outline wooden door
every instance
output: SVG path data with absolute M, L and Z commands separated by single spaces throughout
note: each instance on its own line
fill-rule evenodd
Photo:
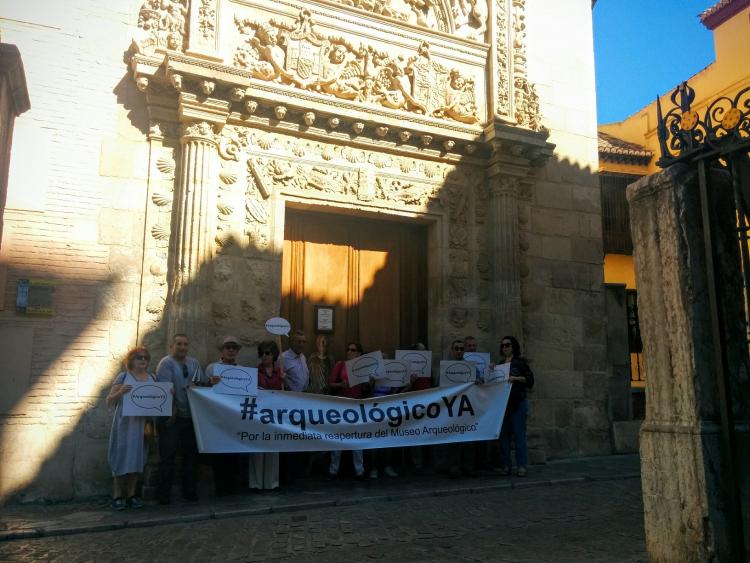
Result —
M 315 332 L 315 305 L 334 306 L 335 316 L 334 332 L 328 336 L 335 359 L 343 359 L 347 341 L 361 341 L 366 351 L 381 350 L 388 355 L 417 341 L 427 342 L 426 234 L 424 226 L 388 221 L 378 221 L 341 215 L 287 210 L 283 262 L 281 315 L 290 320 L 293 329 L 302 328 L 308 337 L 308 353 L 314 352 Z

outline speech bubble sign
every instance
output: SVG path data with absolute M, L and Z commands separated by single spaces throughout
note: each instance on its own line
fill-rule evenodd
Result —
M 441 361 L 440 366 L 440 386 L 443 387 L 467 383 L 475 380 L 476 371 L 473 363 L 462 361 Z
M 221 364 L 216 364 L 213 369 L 213 373 L 221 378 L 219 383 L 213 386 L 213 392 L 221 394 L 248 396 L 253 396 L 257 395 L 257 369 L 242 366 Z
M 489 365 L 491 362 L 490 354 L 485 352 L 465 352 L 462 360 L 471 362 L 475 364 L 477 378 L 482 379 L 486 378 L 486 374 L 488 370 Z
M 172 416 L 172 383 L 154 382 L 145 382 L 143 383 L 135 383 L 130 392 L 123 396 L 123 416 Z
M 498 383 L 507 382 L 509 378 L 510 363 L 503 363 L 495 366 L 494 370 L 489 371 L 486 378 L 486 383 Z
M 382 354 L 380 351 L 374 351 L 360 356 L 346 362 L 347 373 L 350 387 L 361 383 L 368 382 L 371 377 L 377 379 L 384 375 L 384 368 Z
M 384 360 L 384 376 L 379 378 L 379 381 L 388 383 L 392 387 L 401 387 L 407 385 L 409 381 L 409 366 L 405 361 L 397 360 Z
M 394 359 L 405 362 L 409 365 L 410 375 L 413 374 L 419 377 L 424 377 L 431 378 L 432 356 L 432 352 L 425 350 L 397 350 Z
M 285 319 L 281 317 L 274 317 L 267 320 L 265 324 L 265 329 L 270 333 L 276 335 L 281 335 L 288 336 L 291 329 L 290 323 Z

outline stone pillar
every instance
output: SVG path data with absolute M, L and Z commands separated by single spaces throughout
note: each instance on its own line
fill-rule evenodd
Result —
M 191 354 L 202 360 L 206 360 L 209 335 L 208 328 L 211 322 L 211 285 L 210 267 L 213 256 L 215 227 L 213 219 L 215 212 L 215 193 L 218 174 L 218 150 L 216 125 L 207 121 L 193 121 L 182 124 L 181 153 L 172 215 L 172 235 L 170 241 L 170 289 L 168 319 L 168 335 L 170 339 L 176 333 L 186 333 L 191 341 Z
M 750 382 L 748 378 L 748 350 L 744 335 L 741 285 L 731 188 L 726 177 L 713 173 L 710 180 L 711 210 L 715 215 L 716 271 L 727 351 L 737 444 L 734 450 L 743 484 L 729 495 L 733 477 L 722 442 L 719 390 L 714 372 L 714 359 L 697 172 L 695 168 L 677 164 L 659 173 L 640 180 L 628 188 L 646 374 L 647 411 L 640 438 L 646 544 L 652 563 L 734 561 L 731 552 L 732 532 L 730 516 L 735 498 L 740 498 L 745 509 L 744 535 L 749 538 L 750 443 Z
M 489 178 L 489 199 L 490 213 L 488 246 L 491 250 L 493 269 L 493 289 L 491 301 L 494 305 L 493 318 L 493 331 L 495 338 L 499 339 L 505 334 L 512 334 L 522 339 L 520 283 L 520 258 L 518 212 L 518 197 L 519 181 L 515 177 L 499 174 Z

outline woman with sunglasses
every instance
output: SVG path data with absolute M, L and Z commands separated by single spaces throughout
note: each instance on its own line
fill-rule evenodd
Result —
M 126 355 L 124 362 L 126 370 L 118 374 L 106 399 L 106 403 L 111 406 L 116 406 L 111 429 L 108 451 L 108 459 L 114 479 L 112 509 L 118 511 L 124 510 L 126 507 L 141 508 L 142 504 L 136 490 L 139 477 L 143 472 L 147 457 L 147 448 L 145 438 L 145 426 L 150 417 L 136 416 L 122 416 L 122 398 L 132 390 L 135 384 L 155 381 L 155 377 L 147 372 L 150 355 L 145 347 L 137 347 L 130 350 Z
M 255 453 L 250 455 L 248 487 L 253 491 L 268 490 L 274 490 L 279 488 L 279 452 L 269 452 L 267 453 Z M 258 388 L 266 390 L 283 390 L 285 375 L 277 363 L 280 352 L 276 342 L 270 340 L 262 342 L 258 345 L 258 355 L 259 359 L 258 372 Z
M 357 399 L 366 398 L 369 394 L 369 383 L 361 383 L 350 387 L 345 361 L 339 361 L 335 365 L 330 377 L 329 386 L 332 390 L 332 393 L 337 394 L 342 397 Z M 362 481 L 366 480 L 363 458 L 364 456 L 363 450 L 352 450 L 352 456 L 356 479 Z M 341 457 L 341 450 L 336 450 L 331 452 L 331 460 L 329 468 L 329 479 L 335 479 L 338 475 Z M 350 342 L 347 346 L 347 350 L 346 354 L 347 360 L 351 360 L 363 354 L 363 348 L 360 343 Z
M 517 469 L 517 475 L 524 478 L 527 474 L 528 454 L 526 427 L 528 408 L 527 391 L 534 387 L 534 376 L 525 358 L 521 356 L 520 344 L 514 336 L 505 336 L 500 341 L 501 363 L 509 363 L 509 381 L 511 389 L 500 436 L 501 461 L 502 465 L 500 473 L 508 476 L 511 472 L 511 440 L 515 441 Z

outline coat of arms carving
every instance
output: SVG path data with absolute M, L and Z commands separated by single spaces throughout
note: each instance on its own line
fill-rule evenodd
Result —
M 355 45 L 341 37 L 323 37 L 315 31 L 310 11 L 302 10 L 293 24 L 273 20 L 261 22 L 235 17 L 235 23 L 241 34 L 249 36 L 235 49 L 234 66 L 249 70 L 256 79 L 281 83 L 339 98 L 473 124 L 479 121 L 473 80 L 462 75 L 458 69 L 448 69 L 431 58 L 429 43 L 422 42 L 412 57 L 377 50 L 371 45 Z

